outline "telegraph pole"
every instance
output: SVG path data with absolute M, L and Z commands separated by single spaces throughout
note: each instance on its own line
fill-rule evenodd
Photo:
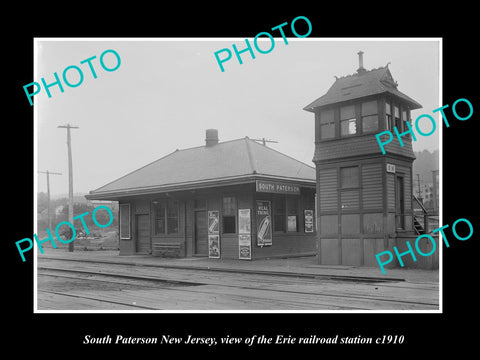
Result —
M 60 128 L 67 128 L 67 136 L 68 158 L 69 180 L 69 205 L 68 209 L 69 217 L 69 222 L 73 225 L 73 178 L 72 159 L 71 142 L 71 138 L 70 129 L 78 129 L 78 126 L 73 126 L 69 124 L 58 126 L 56 127 Z M 74 252 L 74 246 L 73 241 L 71 241 L 68 248 L 69 252 Z
M 432 175 L 433 185 L 432 189 L 433 195 L 432 193 L 433 200 L 433 204 L 434 212 L 438 212 L 439 205 L 437 201 L 437 178 L 439 175 L 439 170 L 432 170 Z
M 61 173 L 51 172 L 50 172 L 47 170 L 46 172 L 40 171 L 37 172 L 46 174 L 47 184 L 47 188 L 48 208 L 48 227 L 51 231 L 52 227 L 51 206 L 51 199 L 50 190 L 49 179 L 49 175 L 62 175 Z
M 420 174 L 417 173 L 418 189 L 418 195 L 420 196 L 418 196 L 420 200 L 423 204 L 422 197 L 422 193 L 420 183 Z

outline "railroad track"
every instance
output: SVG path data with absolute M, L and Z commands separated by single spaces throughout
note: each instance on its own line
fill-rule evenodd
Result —
M 331 277 L 325 278 L 297 277 L 292 280 L 292 274 L 285 275 L 250 274 L 230 275 L 225 279 L 225 273 L 193 269 L 170 269 L 160 268 L 158 273 L 152 273 L 151 267 L 127 265 L 75 260 L 75 268 L 63 266 L 72 264 L 71 260 L 55 259 L 51 265 L 44 261 L 37 267 L 37 273 L 42 284 L 38 290 L 40 294 L 70 298 L 74 302 L 78 300 L 98 301 L 103 303 L 121 306 L 131 310 L 158 310 L 176 308 L 183 303 L 188 307 L 183 298 L 203 299 L 207 302 L 214 299 L 215 303 L 209 305 L 213 311 L 218 303 L 217 298 L 232 300 L 232 304 L 247 309 L 249 304 L 268 307 L 271 296 L 273 305 L 302 309 L 310 309 L 316 305 L 318 310 L 334 308 L 340 310 L 372 310 L 372 302 L 382 308 L 402 309 L 415 308 L 438 309 L 438 304 L 436 300 L 409 298 L 405 296 L 388 296 L 390 292 L 429 291 L 420 288 L 414 284 L 382 282 L 371 284 L 353 279 L 353 289 L 337 289 L 345 284 L 347 280 L 343 279 L 339 282 Z M 48 277 L 55 283 L 72 284 L 66 288 L 48 288 Z M 139 303 L 131 300 L 137 293 L 150 294 Z M 104 296 L 107 290 L 116 290 L 118 297 Z M 156 294 L 161 298 L 172 303 L 167 305 L 164 301 L 155 301 Z M 121 300 L 125 293 L 128 300 Z M 377 295 L 374 290 L 382 289 Z M 319 285 L 326 291 L 318 290 Z M 85 294 L 80 289 L 86 289 Z M 367 293 L 368 288 L 373 293 Z

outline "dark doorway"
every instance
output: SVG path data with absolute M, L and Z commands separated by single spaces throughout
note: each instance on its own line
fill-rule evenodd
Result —
M 397 176 L 396 179 L 396 225 L 397 229 L 401 229 L 404 230 L 405 228 L 405 208 L 404 203 L 405 199 L 404 184 L 404 178 L 401 176 Z
M 135 216 L 136 230 L 136 253 L 151 253 L 150 225 L 149 217 L 151 217 L 147 214 L 138 214 Z
M 195 246 L 194 255 L 207 256 L 208 254 L 208 249 L 207 242 L 208 244 L 207 221 L 207 211 L 195 211 Z

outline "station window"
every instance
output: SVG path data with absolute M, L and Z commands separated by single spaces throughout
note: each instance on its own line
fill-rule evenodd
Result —
M 223 231 L 224 234 L 231 234 L 236 233 L 236 209 L 237 211 L 236 198 L 234 197 L 223 197 L 222 217 Z
M 378 119 L 377 100 L 362 103 L 361 107 L 362 123 L 362 132 L 365 133 L 375 132 L 378 131 Z
M 153 201 L 154 209 L 154 215 L 155 219 L 154 224 L 154 234 L 157 235 L 171 234 L 175 234 L 179 232 L 179 205 L 177 201 L 169 200 L 164 200 L 160 201 Z
M 410 120 L 409 113 L 409 111 L 407 110 L 403 110 L 402 113 L 402 121 L 406 122 Z M 407 129 L 406 125 L 405 127 L 404 125 L 404 129 Z
M 327 139 L 334 138 L 335 136 L 335 130 L 334 113 L 333 109 L 329 110 L 328 110 L 320 112 L 320 139 Z
M 157 235 L 164 234 L 166 233 L 165 228 L 166 228 L 165 223 L 165 207 L 166 203 L 164 202 L 154 202 L 155 223 L 154 234 Z
M 285 216 L 285 197 L 283 196 L 279 196 L 274 199 L 273 204 L 273 208 L 274 226 L 273 228 L 275 232 L 285 232 L 286 221 Z
M 340 108 L 340 128 L 341 136 L 353 135 L 357 133 L 356 126 L 355 109 L 355 105 L 349 105 Z
M 170 234 L 175 234 L 179 232 L 179 207 L 178 202 L 168 202 L 167 211 L 167 233 Z

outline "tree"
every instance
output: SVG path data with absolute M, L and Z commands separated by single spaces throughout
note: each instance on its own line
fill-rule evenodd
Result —
M 40 213 L 48 208 L 48 197 L 47 193 L 43 192 L 39 192 L 37 195 L 37 213 Z

